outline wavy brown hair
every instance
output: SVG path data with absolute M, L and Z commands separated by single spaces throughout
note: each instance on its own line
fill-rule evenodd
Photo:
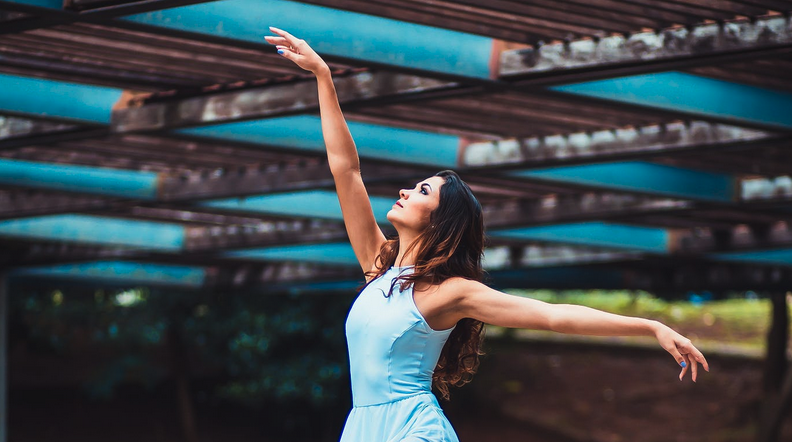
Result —
M 401 275 L 394 280 L 386 297 L 390 295 L 398 282 L 402 291 L 419 281 L 436 285 L 452 277 L 461 277 L 481 282 L 484 274 L 481 263 L 484 245 L 484 229 L 482 208 L 467 184 L 454 171 L 444 170 L 435 175 L 444 178 L 445 182 L 440 188 L 439 206 L 431 213 L 428 225 L 408 247 L 407 253 L 415 249 L 416 262 L 412 273 Z M 461 386 L 471 381 L 478 367 L 483 335 L 483 322 L 465 317 L 458 322 L 444 346 L 433 375 L 433 384 L 444 400 L 450 398 L 449 386 Z M 367 272 L 366 276 L 372 281 L 382 275 L 394 265 L 399 252 L 399 239 L 385 241 L 375 262 L 375 271 Z

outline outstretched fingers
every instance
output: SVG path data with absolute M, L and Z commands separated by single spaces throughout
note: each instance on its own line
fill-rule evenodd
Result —
M 289 42 L 285 38 L 277 36 L 265 36 L 265 40 L 269 43 L 273 45 L 290 46 Z
M 287 45 L 296 48 L 300 41 L 300 40 L 295 37 L 286 31 L 273 27 L 269 27 L 270 31 L 278 35 L 284 39 L 287 43 Z

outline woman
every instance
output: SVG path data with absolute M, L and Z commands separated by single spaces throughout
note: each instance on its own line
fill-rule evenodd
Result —
M 279 54 L 317 76 L 322 128 L 329 160 L 350 241 L 367 281 L 351 309 L 346 324 L 353 398 L 353 407 L 341 438 L 342 442 L 415 441 L 458 441 L 454 431 L 444 416 L 431 390 L 432 383 L 445 399 L 450 385 L 458 386 L 468 382 L 477 368 L 483 323 L 586 335 L 653 335 L 681 366 L 680 381 L 689 369 L 695 382 L 700 362 L 708 371 L 706 359 L 686 338 L 657 321 L 615 315 L 580 306 L 550 304 L 498 292 L 481 283 L 484 236 L 482 209 L 467 185 L 453 171 L 444 171 L 419 182 L 412 189 L 402 189 L 387 217 L 397 230 L 399 239 L 387 240 L 377 225 L 361 175 L 356 148 L 341 111 L 328 66 L 304 41 L 276 28 L 269 28 L 275 35 L 265 39 L 276 46 Z

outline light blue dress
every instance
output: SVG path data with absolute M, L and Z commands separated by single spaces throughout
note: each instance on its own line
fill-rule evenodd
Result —
M 455 432 L 443 413 L 431 389 L 432 375 L 444 344 L 453 329 L 438 331 L 431 329 L 415 305 L 412 288 L 402 291 L 397 283 L 390 297 L 386 297 L 393 281 L 400 273 L 412 271 L 412 267 L 393 267 L 366 287 L 359 295 L 349 313 L 346 324 L 353 402 L 353 406 L 341 437 L 341 442 L 459 442 Z

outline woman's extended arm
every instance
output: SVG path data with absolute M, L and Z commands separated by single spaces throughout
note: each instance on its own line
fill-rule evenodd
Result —
M 370 201 L 361 176 L 359 160 L 355 144 L 341 110 L 329 68 L 319 55 L 315 53 L 305 41 L 298 39 L 284 31 L 271 27 L 270 30 L 279 36 L 267 36 L 266 40 L 270 43 L 276 45 L 279 53 L 302 68 L 315 74 L 317 79 L 322 129 L 327 151 L 329 165 L 334 178 L 346 228 L 355 254 L 364 272 L 372 269 L 374 261 L 385 238 L 374 217 Z
M 681 380 L 689 368 L 694 382 L 698 374 L 698 363 L 702 364 L 705 370 L 709 371 L 708 363 L 700 351 L 693 346 L 690 340 L 661 323 L 653 320 L 617 315 L 582 306 L 562 304 L 551 304 L 536 300 L 506 294 L 490 288 L 478 282 L 458 279 L 442 291 L 447 292 L 452 291 L 459 294 L 455 316 L 459 318 L 468 317 L 490 324 L 507 327 L 539 329 L 571 334 L 606 336 L 654 336 L 662 347 L 672 355 L 683 368 L 679 376 Z

